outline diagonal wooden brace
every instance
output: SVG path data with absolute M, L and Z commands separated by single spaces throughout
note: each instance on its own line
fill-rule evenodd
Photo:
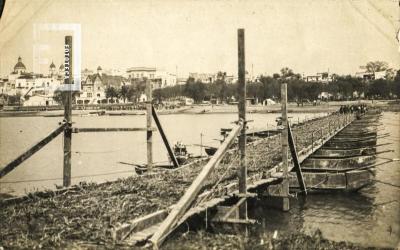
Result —
M 299 184 L 300 187 L 304 194 L 307 195 L 307 192 L 306 187 L 301 169 L 297 153 L 294 140 L 293 141 L 293 136 L 291 128 L 289 122 L 288 125 L 288 136 L 289 146 L 292 157 L 293 162 L 295 171 L 296 171 L 297 177 Z

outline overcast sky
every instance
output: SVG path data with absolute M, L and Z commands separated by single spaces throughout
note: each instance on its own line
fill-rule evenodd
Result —
M 399 26 L 399 8 L 397 0 L 314 0 L 213 1 L 156 0 L 152 1 L 130 0 L 59 0 L 55 1 L 39 0 L 8 0 L 0 22 L 0 75 L 6 75 L 11 72 L 18 56 L 22 57 L 28 71 L 32 71 L 33 65 L 34 24 L 43 23 L 80 23 L 82 31 L 82 68 L 95 69 L 99 65 L 105 68 L 125 69 L 134 66 L 156 66 L 175 73 L 177 67 L 180 76 L 185 76 L 190 72 L 208 72 L 225 71 L 237 75 L 237 28 L 245 28 L 246 58 L 246 68 L 251 73 L 253 64 L 254 74 L 271 74 L 286 66 L 298 73 L 313 74 L 327 70 L 341 74 L 352 74 L 359 70 L 359 66 L 371 60 L 385 60 L 394 68 L 400 68 L 399 47 L 395 36 Z M 43 54 L 59 66 L 63 59 L 63 37 L 67 33 L 57 32 L 41 34 L 40 44 L 49 44 L 49 50 Z M 42 65 L 41 72 L 46 73 L 49 65 Z

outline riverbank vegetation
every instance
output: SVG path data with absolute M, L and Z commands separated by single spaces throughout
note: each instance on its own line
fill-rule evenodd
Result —
M 367 99 L 394 99 L 400 97 L 400 69 L 397 72 L 391 71 L 384 78 L 376 79 L 365 79 L 349 75 L 342 76 L 333 74 L 330 82 L 314 81 L 307 81 L 299 74 L 294 72 L 288 68 L 282 68 L 280 73 L 276 73 L 271 76 L 267 75 L 261 75 L 254 82 L 249 81 L 247 85 L 247 97 L 262 101 L 268 99 L 279 101 L 280 97 L 280 83 L 284 82 L 288 83 L 288 97 L 289 101 L 295 101 L 301 103 L 316 100 L 344 100 Z M 215 82 L 207 84 L 193 78 L 188 78 L 185 85 L 169 87 L 155 90 L 154 97 L 160 101 L 162 100 L 179 96 L 187 96 L 194 99 L 197 103 L 214 99 L 226 103 L 237 100 L 237 83 L 228 84 L 223 73 L 220 71 Z

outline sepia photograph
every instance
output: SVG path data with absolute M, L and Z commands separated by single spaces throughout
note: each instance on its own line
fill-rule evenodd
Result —
M 0 0 L 0 250 L 13 249 L 145 249 L 196 250 L 269 249 L 273 250 L 400 249 L 400 0 Z

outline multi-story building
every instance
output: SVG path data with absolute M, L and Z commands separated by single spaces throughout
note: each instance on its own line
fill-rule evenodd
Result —
M 164 88 L 164 87 L 173 86 L 177 84 L 177 78 L 175 74 L 168 73 L 167 71 L 156 69 L 158 68 L 152 67 L 132 67 L 127 69 L 127 77 L 132 80 L 142 80 L 146 79 L 151 81 L 153 89 Z
M 200 81 L 205 84 L 212 83 L 217 79 L 217 75 L 216 74 L 208 73 L 195 73 L 191 72 L 193 73 L 189 73 L 189 78 L 192 78 L 196 80 L 194 81 Z
M 356 77 L 361 78 L 366 81 L 373 80 L 382 79 L 386 79 L 387 71 L 385 70 L 386 71 L 372 72 L 356 72 Z
M 8 95 L 15 95 L 19 94 L 24 102 L 23 101 L 24 105 L 49 105 L 53 104 L 48 100 L 50 99 L 52 100 L 54 93 L 59 87 L 63 80 L 63 67 L 60 66 L 61 71 L 57 72 L 55 64 L 52 62 L 49 67 L 49 74 L 47 75 L 39 74 L 31 72 L 27 72 L 26 67 L 22 61 L 22 57 L 18 57 L 18 60 L 13 70 L 8 77 L 8 79 L 3 80 L 1 92 Z
M 157 69 L 154 67 L 131 67 L 126 70 L 128 77 L 128 78 L 135 79 L 145 79 L 143 78 L 150 79 L 154 79 L 156 76 Z
M 97 68 L 97 72 L 96 74 L 88 75 L 84 79 L 86 80 L 81 81 L 81 91 L 78 95 L 76 101 L 77 104 L 94 104 L 107 103 L 107 100 L 105 94 L 105 90 L 102 77 L 102 69 L 100 66 Z
M 333 76 L 327 72 L 321 72 L 323 73 L 318 73 L 315 75 L 309 75 L 302 78 L 307 82 L 316 82 L 329 83 L 333 81 Z

